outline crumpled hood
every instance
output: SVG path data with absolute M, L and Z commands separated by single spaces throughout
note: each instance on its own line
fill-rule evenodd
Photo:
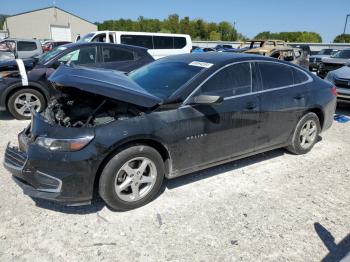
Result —
M 340 64 L 344 64 L 348 62 L 350 62 L 350 60 L 348 59 L 336 58 L 328 57 L 324 57 L 326 58 L 322 58 L 322 62 L 325 63 Z
M 344 66 L 336 70 L 330 72 L 334 77 L 344 79 L 349 79 L 350 81 L 350 67 L 346 66 Z
M 49 77 L 49 81 L 53 82 L 55 85 L 64 86 L 68 88 L 76 88 L 80 90 L 104 96 L 110 98 L 140 106 L 142 107 L 151 108 L 164 102 L 159 98 L 150 94 L 127 76 L 120 72 L 112 70 L 100 69 L 94 69 L 83 67 L 75 67 L 62 65 Z

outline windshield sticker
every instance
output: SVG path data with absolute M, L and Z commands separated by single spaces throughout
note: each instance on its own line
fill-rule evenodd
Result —
M 191 62 L 189 65 L 194 66 L 206 68 L 209 68 L 214 65 L 211 63 L 202 62 L 196 61 Z

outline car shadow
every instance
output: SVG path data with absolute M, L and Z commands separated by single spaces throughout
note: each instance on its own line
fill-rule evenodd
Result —
M 222 173 L 233 171 L 247 166 L 268 160 L 274 158 L 281 156 L 288 152 L 284 149 L 278 149 L 262 153 L 249 157 L 238 160 L 232 161 L 228 163 L 206 169 L 166 181 L 166 187 L 170 190 L 184 185 L 189 184 L 205 179 L 218 175 Z
M 330 252 L 320 261 L 325 262 L 332 262 L 341 261 L 344 257 L 348 256 L 349 260 L 350 258 L 350 234 L 349 234 L 345 237 L 337 244 L 336 245 L 335 240 L 331 233 L 324 227 L 319 223 L 317 221 L 314 225 L 315 230 L 318 235 L 328 250 Z
M 345 116 L 350 117 L 350 103 L 338 103 L 337 105 L 336 114 L 340 115 L 344 115 Z
M 6 111 L 0 111 L 0 121 L 3 120 L 13 120 L 14 118 L 11 114 Z
M 67 206 L 47 200 L 41 199 L 32 198 L 36 205 L 38 207 L 49 210 L 62 213 L 69 214 L 85 215 L 86 214 L 96 213 L 103 209 L 106 206 L 104 202 L 99 196 L 98 194 L 94 194 L 93 201 L 92 199 L 91 204 L 84 205 L 80 206 Z

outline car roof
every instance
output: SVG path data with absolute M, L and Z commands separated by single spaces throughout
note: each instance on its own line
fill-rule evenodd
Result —
M 160 59 L 160 61 L 169 62 L 173 61 L 175 62 L 179 62 L 190 63 L 194 61 L 202 62 L 211 63 L 215 65 L 219 65 L 223 64 L 237 61 L 250 60 L 254 59 L 255 60 L 271 60 L 272 58 L 250 54 L 240 53 L 218 52 L 206 52 L 202 53 L 196 53 L 186 54 L 174 55 L 166 57 Z
M 136 46 L 121 44 L 108 43 L 100 42 L 86 42 L 80 43 L 82 42 L 78 42 L 74 43 L 70 43 L 65 45 L 64 46 L 70 49 L 71 48 L 73 48 L 85 46 L 103 46 L 120 47 L 128 49 L 138 50 L 143 51 L 147 51 L 147 48 Z
M 6 39 L 1 39 L 1 41 L 7 40 L 12 41 L 28 41 L 37 42 L 41 42 L 37 39 L 32 39 L 18 38 L 4 38 Z

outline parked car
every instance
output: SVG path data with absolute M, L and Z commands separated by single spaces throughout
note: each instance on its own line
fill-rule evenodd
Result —
M 112 31 L 95 31 L 97 32 L 92 32 L 85 35 L 80 38 L 78 42 L 104 42 L 111 43 L 124 44 L 138 46 L 143 47 L 148 49 L 150 54 L 156 59 L 171 55 L 190 53 L 192 48 L 192 41 L 190 35 L 180 34 L 150 33 L 144 32 L 134 32 Z
M 274 58 L 296 64 L 302 67 L 307 68 L 309 67 L 307 56 L 301 48 L 294 48 L 287 45 L 284 41 L 276 40 L 254 40 L 250 41 L 250 45 L 248 48 L 242 47 L 240 52 L 251 54 L 261 55 Z
M 119 45 L 104 43 L 80 43 L 76 44 L 71 44 L 58 47 L 40 57 L 36 63 L 34 60 L 24 60 L 25 66 L 21 68 L 22 61 L 17 60 L 0 65 L 0 110 L 7 110 L 17 119 L 29 119 L 31 115 L 31 108 L 39 112 L 45 108 L 50 97 L 55 93 L 47 79 L 61 64 L 80 65 L 87 67 L 106 68 L 125 72 L 129 72 L 137 68 L 154 61 L 152 57 L 145 48 L 123 45 Z
M 322 59 L 322 58 L 329 57 L 332 55 L 333 55 L 339 51 L 339 50 L 334 49 L 330 48 L 326 48 L 328 49 L 323 49 L 319 51 L 316 55 L 311 55 L 309 59 L 309 70 L 312 71 L 317 71 L 320 63 L 321 63 Z
M 325 79 L 332 83 L 332 84 L 336 86 L 337 90 L 337 95 L 338 101 L 343 102 L 350 102 L 350 63 L 349 63 L 344 66 L 336 70 L 330 71 L 327 75 Z
M 292 64 L 265 57 L 240 54 L 209 52 L 166 57 L 138 69 L 127 75 L 110 71 L 62 66 L 49 78 L 64 95 L 50 101 L 49 105 L 43 113 L 34 113 L 30 126 L 18 135 L 19 148 L 7 146 L 4 165 L 11 172 L 16 183 L 24 189 L 24 193 L 37 198 L 43 198 L 74 205 L 89 203 L 92 199 L 95 185 L 101 197 L 112 209 L 127 210 L 141 206 L 152 200 L 159 191 L 164 177 L 170 179 L 219 164 L 277 148 L 284 147 L 296 154 L 308 153 L 316 142 L 320 133 L 332 125 L 336 102 L 335 88 L 329 83 Z
M 26 39 L 8 38 L 1 41 L 0 42 L 0 61 L 16 59 L 18 58 L 25 59 L 23 58 L 28 58 L 39 55 L 43 53 L 40 41 L 36 40 Z
M 342 67 L 349 62 L 350 62 L 350 48 L 348 48 L 340 51 L 331 56 L 327 58 L 322 58 L 322 62 L 319 65 L 318 72 L 317 70 L 317 75 L 323 78 L 328 74 L 328 72 L 338 69 Z
M 224 44 L 219 44 L 217 45 L 213 48 L 213 49 L 218 52 L 232 52 L 236 51 L 235 47 L 234 49 L 232 45 Z
M 71 43 L 72 42 L 66 41 L 59 41 L 47 40 L 49 41 L 45 41 L 42 45 L 43 52 L 47 52 L 52 50 L 54 48 L 59 46 L 64 45 Z

